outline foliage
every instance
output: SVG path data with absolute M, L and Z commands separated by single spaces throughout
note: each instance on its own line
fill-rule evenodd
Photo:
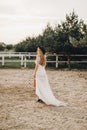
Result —
M 0 51 L 4 51 L 6 45 L 4 44 L 6 43 L 0 42 Z
M 77 16 L 73 10 L 73 12 L 68 15 L 69 14 L 66 14 L 66 18 L 65 21 L 62 21 L 61 24 L 56 25 L 54 28 L 49 24 L 47 24 L 47 25 L 42 34 L 43 35 L 40 35 L 36 37 L 29 37 L 24 40 L 16 45 L 15 47 L 15 51 L 28 52 L 32 52 L 36 51 L 37 46 L 40 45 L 44 46 L 47 52 L 56 53 L 62 53 L 70 55 L 72 53 L 87 53 L 87 27 L 86 23 L 85 25 L 83 20 L 79 20 L 78 18 L 78 14 Z
M 7 46 L 6 44 L 6 49 L 8 50 L 12 50 L 13 49 L 13 45 L 12 44 L 8 44 Z

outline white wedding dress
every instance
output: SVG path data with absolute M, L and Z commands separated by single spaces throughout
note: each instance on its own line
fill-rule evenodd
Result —
M 66 106 L 66 103 L 64 103 L 56 99 L 52 92 L 51 87 L 50 89 L 50 84 L 49 84 L 46 72 L 45 68 L 46 67 L 39 64 L 40 58 L 39 56 L 35 62 L 37 65 L 38 63 L 38 69 L 36 73 L 36 94 L 38 97 L 40 99 L 48 105 L 62 106 Z

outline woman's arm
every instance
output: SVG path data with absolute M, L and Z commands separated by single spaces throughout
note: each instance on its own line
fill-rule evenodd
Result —
M 34 78 L 36 78 L 36 73 L 38 69 L 38 64 L 36 64 L 34 74 Z
M 36 64 L 34 74 L 34 78 L 36 78 L 36 73 L 38 69 L 40 59 L 39 55 L 36 59 Z

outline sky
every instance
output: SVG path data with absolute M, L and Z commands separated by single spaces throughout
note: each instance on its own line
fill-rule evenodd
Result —
M 87 0 L 0 0 L 0 42 L 4 42 L 6 44 L 16 44 L 21 41 L 28 37 L 37 36 L 42 33 L 48 23 L 50 23 L 50 25 L 54 26 L 62 21 L 66 20 L 65 19 L 66 14 L 69 14 L 74 10 L 79 17 L 79 19 L 83 19 L 86 24 L 87 22 Z

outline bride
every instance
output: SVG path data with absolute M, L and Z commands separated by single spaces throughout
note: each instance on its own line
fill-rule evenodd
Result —
M 51 87 L 50 89 L 50 84 L 49 84 L 45 68 L 46 64 L 46 61 L 45 52 L 44 48 L 39 46 L 37 49 L 37 54 L 35 63 L 36 63 L 34 74 L 34 78 L 36 78 L 36 95 L 37 95 L 39 99 L 38 98 L 38 102 L 43 102 L 47 104 L 48 105 L 62 106 L 66 106 L 66 104 L 56 99 L 52 92 Z

